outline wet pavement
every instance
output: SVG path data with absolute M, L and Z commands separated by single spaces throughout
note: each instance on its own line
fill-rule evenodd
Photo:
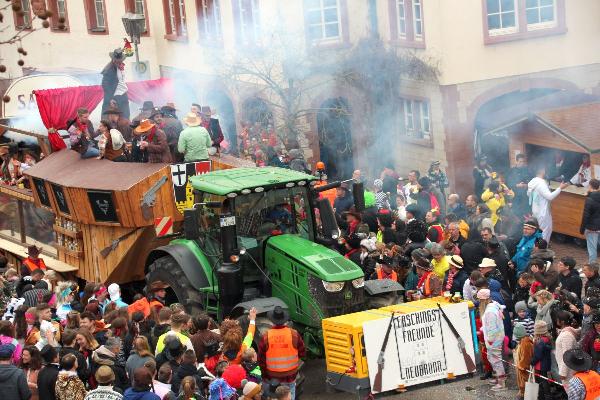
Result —
M 480 380 L 478 375 L 471 377 L 458 377 L 455 381 L 433 382 L 409 388 L 409 390 L 403 393 L 390 392 L 378 395 L 376 397 L 390 400 L 399 399 L 422 400 L 430 400 L 434 398 L 464 400 L 505 399 L 516 399 L 518 395 L 514 370 L 510 370 L 507 385 L 507 390 L 500 392 L 494 392 L 490 390 L 491 386 L 484 381 Z M 303 370 L 306 378 L 301 399 L 320 400 L 333 400 L 352 399 L 361 400 L 365 398 L 364 393 L 361 397 L 357 394 L 342 392 L 327 393 L 325 389 L 326 385 L 325 380 L 326 372 L 324 359 L 315 359 L 306 361 Z M 568 255 L 576 258 L 578 269 L 587 259 L 587 253 L 584 247 L 576 244 L 571 240 L 562 243 L 557 240 L 553 240 L 551 247 L 556 253 L 557 258 Z

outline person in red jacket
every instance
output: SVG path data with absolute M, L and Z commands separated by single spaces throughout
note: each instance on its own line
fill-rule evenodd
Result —
M 288 311 L 277 305 L 273 310 L 268 312 L 269 319 L 273 322 L 274 326 L 263 335 L 259 344 L 258 351 L 258 361 L 262 372 L 264 393 L 268 394 L 272 394 L 277 386 L 283 385 L 290 387 L 291 399 L 295 399 L 296 378 L 298 371 L 300 359 L 306 356 L 306 351 L 304 343 L 301 336 L 296 330 L 289 328 L 286 324 L 289 319 L 289 315 Z

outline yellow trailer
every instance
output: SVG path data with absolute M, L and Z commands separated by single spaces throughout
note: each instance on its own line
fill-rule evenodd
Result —
M 406 314 L 431 309 L 437 310 L 437 303 L 449 305 L 448 301 L 444 296 L 407 303 L 403 303 L 366 311 L 359 312 L 323 319 L 322 323 L 327 372 L 327 384 L 329 390 L 334 389 L 354 393 L 365 394 L 371 392 L 367 353 L 363 332 L 363 325 L 369 322 L 382 319 L 389 320 L 393 313 L 397 315 Z M 478 349 L 475 325 L 475 311 L 472 303 L 467 301 L 469 309 L 469 318 L 471 326 L 471 333 L 475 354 L 478 355 Z

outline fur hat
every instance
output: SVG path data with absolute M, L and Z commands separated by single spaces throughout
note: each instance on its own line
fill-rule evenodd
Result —
M 98 383 L 103 384 L 107 384 L 115 381 L 115 375 L 113 371 L 110 367 L 106 365 L 101 365 L 98 369 L 95 374 L 95 378 Z

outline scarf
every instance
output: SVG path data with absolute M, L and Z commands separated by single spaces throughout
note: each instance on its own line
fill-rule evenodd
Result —
M 458 271 L 454 272 L 451 270 L 449 270 L 447 281 L 445 289 L 446 291 L 450 291 L 451 287 L 452 289 L 453 281 L 455 276 Z
M 150 143 L 153 139 L 157 129 L 156 124 L 155 126 L 151 128 L 150 132 L 147 136 L 146 134 L 146 141 Z
M 124 71 L 125 67 L 125 64 L 124 63 L 120 63 L 117 67 L 119 70 Z
M 419 279 L 417 283 L 417 287 L 421 292 L 422 290 L 420 289 L 422 289 L 426 280 L 432 272 L 433 271 L 426 271 Z

